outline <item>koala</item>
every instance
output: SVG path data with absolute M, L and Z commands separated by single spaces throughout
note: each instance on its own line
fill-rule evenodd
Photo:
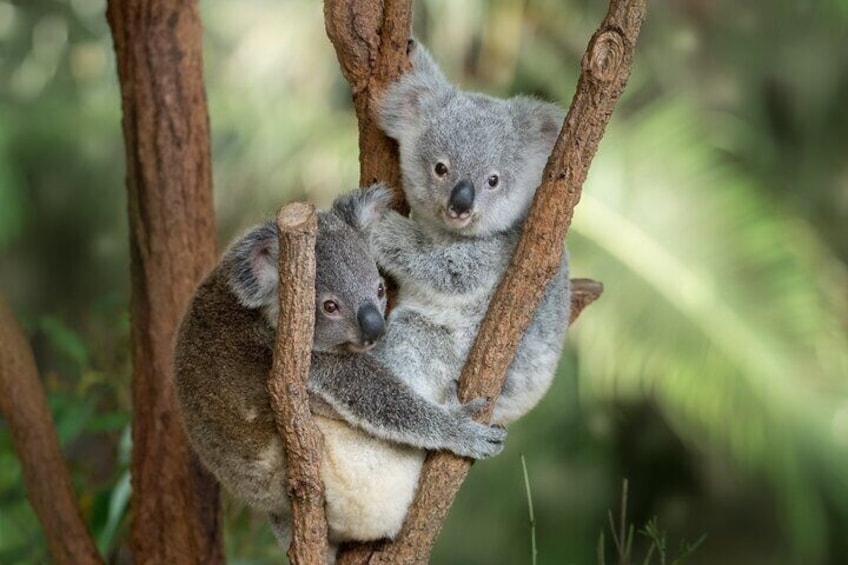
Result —
M 316 294 L 314 340 L 307 387 L 316 422 L 325 439 L 322 478 L 326 488 L 330 543 L 352 540 L 364 541 L 396 535 L 415 489 L 424 449 L 446 449 L 467 457 L 484 458 L 501 452 L 506 431 L 472 420 L 487 402 L 481 398 L 462 406 L 457 403 L 441 405 L 425 400 L 368 352 L 385 332 L 384 310 L 386 302 L 384 284 L 361 230 L 387 207 L 387 192 L 355 191 L 338 199 L 330 210 L 318 213 L 315 290 Z M 206 466 L 228 490 L 254 507 L 270 513 L 273 530 L 286 546 L 291 513 L 285 485 L 286 455 L 275 425 L 266 384 L 271 366 L 278 311 L 278 237 L 276 225 L 272 221 L 252 228 L 233 244 L 197 290 L 179 329 L 175 352 L 175 385 L 188 439 Z
M 495 290 L 507 268 L 548 157 L 560 131 L 565 116 L 558 106 L 525 96 L 502 99 L 460 90 L 449 83 L 422 44 L 410 39 L 408 52 L 413 69 L 388 88 L 377 108 L 380 127 L 399 144 L 403 191 L 411 210 L 410 219 L 390 210 L 368 228 L 369 242 L 381 268 L 397 281 L 400 289 L 396 308 L 390 314 L 387 333 L 372 353 L 424 397 L 441 403 L 455 396 L 457 380 Z M 494 407 L 493 422 L 506 425 L 530 411 L 548 390 L 559 359 L 570 312 L 568 257 L 565 253 L 558 271 L 548 287 L 511 365 L 502 392 Z

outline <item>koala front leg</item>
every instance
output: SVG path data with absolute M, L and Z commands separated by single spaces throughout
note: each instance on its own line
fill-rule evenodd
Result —
M 440 292 L 453 295 L 479 291 L 483 285 L 489 283 L 493 272 L 503 272 L 509 259 L 509 251 L 504 252 L 505 244 L 509 250 L 514 236 L 511 232 L 483 238 L 444 236 L 432 234 L 421 224 L 390 210 L 385 213 L 381 219 L 368 228 L 369 243 L 379 265 L 398 280 L 399 284 L 424 284 Z
M 473 419 L 486 404 L 485 400 L 478 399 L 462 406 L 443 407 L 431 402 L 416 394 L 375 359 L 368 354 L 335 354 L 313 353 L 313 366 L 308 383 L 309 391 L 328 403 L 348 424 L 358 427 L 375 437 L 424 449 L 446 449 L 463 456 L 479 459 L 493 456 L 501 452 L 506 433 L 502 428 L 480 424 Z

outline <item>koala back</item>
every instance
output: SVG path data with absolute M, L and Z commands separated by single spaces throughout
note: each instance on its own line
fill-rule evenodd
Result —
M 253 506 L 270 511 L 286 511 L 288 501 L 284 488 L 285 457 L 281 441 L 275 427 L 266 388 L 266 381 L 271 365 L 273 332 L 268 326 L 261 311 L 242 307 L 229 285 L 227 269 L 226 265 L 218 267 L 200 286 L 180 328 L 176 345 L 175 380 L 183 421 L 191 443 L 203 462 L 226 488 Z

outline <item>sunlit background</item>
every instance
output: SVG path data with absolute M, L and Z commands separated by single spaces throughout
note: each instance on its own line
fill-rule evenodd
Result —
M 608 564 L 616 562 L 607 513 L 619 514 L 622 479 L 629 479 L 628 520 L 635 525 L 634 555 L 643 556 L 651 541 L 641 532 L 652 518 L 665 537 L 667 560 L 705 536 L 687 564 L 837 564 L 848 562 L 848 12 L 843 0 L 651 0 L 630 83 L 594 162 L 568 239 L 574 274 L 603 280 L 606 294 L 574 326 L 555 386 L 536 411 L 511 428 L 506 451 L 497 458 L 474 466 L 433 554 L 433 563 L 530 563 L 531 529 L 520 457 L 525 456 L 534 505 L 539 564 L 597 564 L 600 536 Z M 31 339 L 84 512 L 101 549 L 117 560 L 126 560 L 129 437 L 128 250 L 119 95 L 104 0 L 0 0 L 0 285 Z M 323 28 L 321 3 L 313 0 L 202 0 L 219 245 L 293 198 L 324 205 L 358 180 L 356 127 L 349 92 Z M 599 0 L 416 0 L 416 31 L 453 81 L 496 95 L 533 93 L 568 106 L 578 74 L 580 57 L 607 4 Z M 7 427 L 0 418 L 0 563 L 41 563 L 48 560 L 43 534 L 27 502 Z M 263 516 L 226 499 L 226 545 L 232 563 L 273 563 L 281 558 Z

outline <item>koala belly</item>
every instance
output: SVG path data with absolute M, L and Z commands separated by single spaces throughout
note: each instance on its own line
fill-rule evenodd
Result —
M 351 540 L 364 541 L 395 537 L 399 532 L 414 495 L 425 454 L 423 450 L 390 443 L 373 437 L 339 420 L 316 416 L 315 421 L 324 438 L 324 456 L 321 473 L 326 495 L 326 508 L 330 542 L 335 543 Z

